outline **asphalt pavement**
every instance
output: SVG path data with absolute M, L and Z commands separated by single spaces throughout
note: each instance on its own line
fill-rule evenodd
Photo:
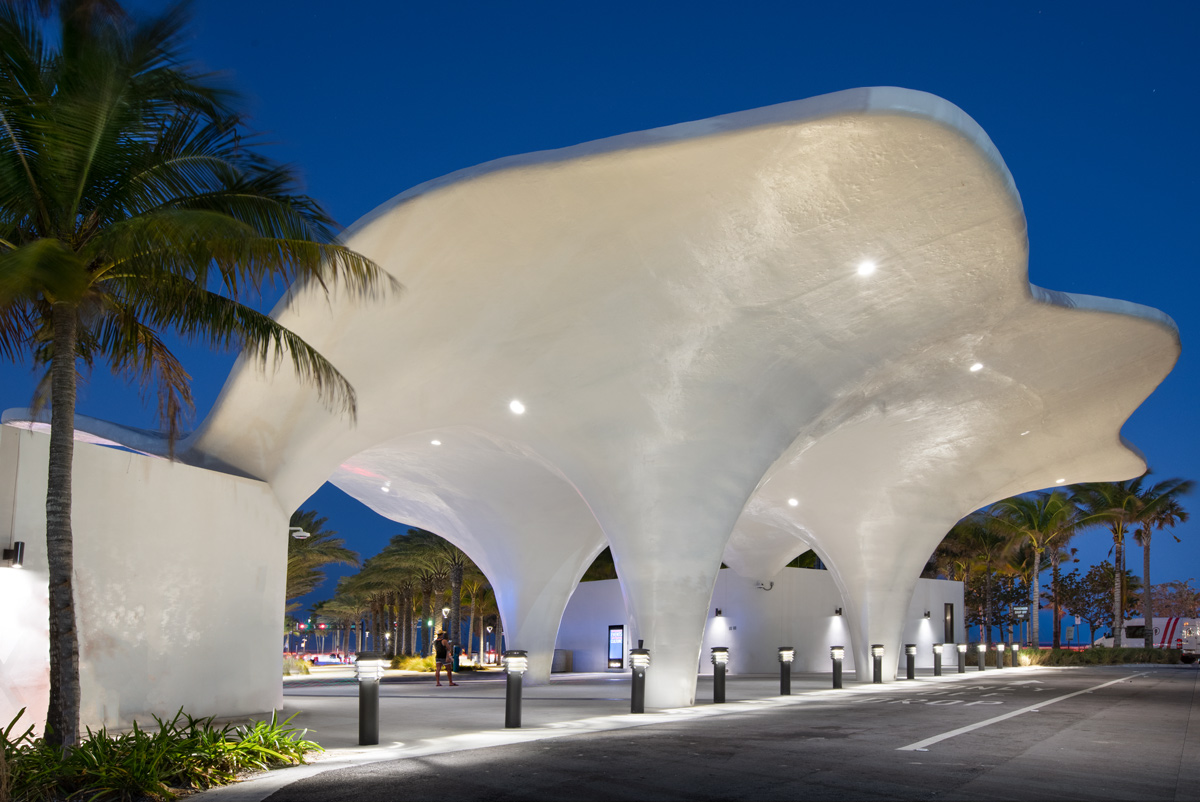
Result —
M 326 726 L 331 741 L 314 732 L 316 739 L 335 748 L 315 765 L 273 772 L 259 780 L 201 795 L 231 800 L 286 802 L 410 799 L 500 800 L 781 799 L 1147 800 L 1200 799 L 1200 721 L 1195 714 L 1200 671 L 1188 666 L 1124 666 L 1065 669 L 992 670 L 830 690 L 828 674 L 796 677 L 793 697 L 779 697 L 775 677 L 730 677 L 727 705 L 711 705 L 711 680 L 701 679 L 695 708 L 628 715 L 628 678 L 609 675 L 562 675 L 549 685 L 527 689 L 523 730 L 503 730 L 503 677 L 470 677 L 455 689 L 400 678 L 384 685 L 380 747 L 358 748 L 344 725 L 357 722 L 351 683 L 329 682 L 289 687 L 287 701 Z M 339 728 L 332 727 L 335 708 L 347 714 Z

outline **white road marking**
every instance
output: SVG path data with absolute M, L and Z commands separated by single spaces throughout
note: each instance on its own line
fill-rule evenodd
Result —
M 1043 701 L 1033 705 L 944 733 L 898 748 L 897 751 L 927 751 L 927 747 L 940 742 L 1014 717 L 1029 712 L 1037 712 L 1046 706 L 1112 685 L 1129 681 L 1136 677 L 1145 675 L 1150 672 L 1140 672 L 1140 673 L 1107 682 L 1093 687 Z

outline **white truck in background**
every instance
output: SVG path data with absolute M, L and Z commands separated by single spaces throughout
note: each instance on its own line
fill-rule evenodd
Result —
M 1200 656 L 1200 619 L 1176 617 L 1154 617 L 1153 622 L 1154 646 L 1158 648 L 1176 648 L 1182 650 L 1182 663 L 1194 663 Z M 1122 646 L 1135 648 L 1144 645 L 1145 625 L 1144 617 L 1125 620 Z M 1113 647 L 1114 641 L 1111 632 L 1093 641 L 1095 646 Z

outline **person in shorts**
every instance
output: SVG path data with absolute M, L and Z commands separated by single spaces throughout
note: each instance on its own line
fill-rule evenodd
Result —
M 452 679 L 453 659 L 450 654 L 450 645 L 446 631 L 441 631 L 434 642 L 435 656 L 435 674 L 436 686 L 441 687 L 440 677 L 441 669 L 445 668 L 449 685 L 454 686 L 458 685 Z

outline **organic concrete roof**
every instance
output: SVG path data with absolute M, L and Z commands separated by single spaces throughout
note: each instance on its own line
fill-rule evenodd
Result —
M 859 666 L 873 641 L 896 653 L 900 616 L 922 565 L 951 524 L 968 511 L 1007 495 L 1065 482 L 1133 477 L 1145 464 L 1120 438 L 1121 424 L 1171 369 L 1180 348 L 1171 320 L 1146 307 L 1031 288 L 1025 218 L 1013 179 L 986 133 L 957 107 L 928 93 L 870 87 L 488 163 L 407 191 L 355 224 L 346 239 L 405 285 L 391 300 L 362 304 L 304 289 L 282 302 L 275 315 L 333 361 L 359 392 L 357 424 L 331 413 L 285 369 L 264 373 L 238 365 L 210 418 L 182 450 L 185 458 L 265 478 L 291 510 L 328 479 L 384 515 L 444 534 L 489 570 L 514 647 L 531 649 L 536 671 L 548 668 L 557 621 L 576 580 L 599 550 L 611 543 L 636 633 L 656 655 L 649 688 L 652 704 L 688 703 L 712 586 L 721 560 L 746 575 L 768 577 L 808 546 L 818 549 L 842 588 Z

